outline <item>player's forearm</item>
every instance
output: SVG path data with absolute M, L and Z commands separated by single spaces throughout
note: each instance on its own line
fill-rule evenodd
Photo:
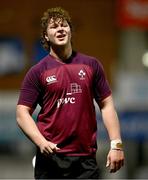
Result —
M 111 141 L 112 140 L 117 139 L 121 139 L 120 126 L 118 118 L 116 111 L 112 108 L 113 109 L 108 109 L 102 110 L 102 115 L 103 121 L 109 135 Z
M 101 112 L 104 124 L 108 132 L 109 136 L 111 140 L 116 139 L 121 139 L 120 130 L 120 126 L 118 118 L 116 111 L 114 107 L 114 104 L 112 96 L 110 96 L 108 97 L 102 101 L 99 105 L 100 105 Z
M 16 118 L 17 116 L 17 121 L 18 125 L 29 139 L 35 144 L 38 146 L 43 142 L 45 141 L 45 139 L 38 129 L 36 125 L 36 124 L 31 116 L 28 111 L 23 109 L 22 111 L 21 107 L 18 106 L 17 109 Z

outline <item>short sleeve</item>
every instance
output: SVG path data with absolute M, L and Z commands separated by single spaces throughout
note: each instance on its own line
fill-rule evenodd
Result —
M 105 75 L 104 69 L 102 65 L 99 61 L 96 60 L 94 66 L 95 71 L 93 72 L 95 72 L 94 75 L 94 97 L 96 101 L 96 102 L 100 102 L 101 101 L 110 95 L 111 95 L 111 89 Z
M 39 78 L 40 76 L 38 71 L 37 71 L 34 67 L 30 69 L 27 73 L 22 83 L 19 96 L 18 103 L 20 105 L 25 105 L 34 109 L 35 109 L 35 108 L 39 102 L 39 97 L 41 90 L 40 86 L 40 82 Z

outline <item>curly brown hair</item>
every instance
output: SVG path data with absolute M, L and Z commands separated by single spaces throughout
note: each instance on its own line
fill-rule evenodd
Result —
M 66 20 L 69 25 L 72 31 L 72 25 L 71 18 L 68 12 L 69 11 L 67 11 L 60 7 L 56 7 L 54 8 L 50 8 L 46 10 L 48 11 L 45 11 L 42 18 L 41 19 L 41 43 L 45 49 L 49 52 L 50 50 L 50 42 L 46 40 L 45 35 L 47 34 L 47 30 L 48 24 L 51 19 L 52 18 L 55 22 L 57 19 Z

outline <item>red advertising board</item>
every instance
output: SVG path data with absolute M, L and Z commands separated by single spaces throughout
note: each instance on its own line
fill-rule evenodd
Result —
M 148 0 L 117 0 L 117 22 L 120 27 L 139 27 L 147 29 L 148 27 Z

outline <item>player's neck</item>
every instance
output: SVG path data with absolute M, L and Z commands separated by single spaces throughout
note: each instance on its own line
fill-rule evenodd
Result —
M 72 47 L 70 46 L 68 47 L 64 48 L 66 47 L 61 48 L 63 47 L 57 48 L 52 47 L 50 50 L 50 55 L 63 62 L 69 58 L 72 54 Z

